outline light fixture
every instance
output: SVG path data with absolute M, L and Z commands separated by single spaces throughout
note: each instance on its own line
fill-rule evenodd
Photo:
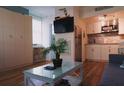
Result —
M 116 25 L 117 25 L 118 21 L 118 19 L 113 15 L 104 15 L 100 17 L 99 18 L 100 22 L 101 20 L 101 25 L 103 26 Z
M 104 16 L 101 16 L 98 18 L 100 22 L 101 20 L 101 25 L 104 26 L 106 25 L 107 17 L 107 15 L 102 15 Z

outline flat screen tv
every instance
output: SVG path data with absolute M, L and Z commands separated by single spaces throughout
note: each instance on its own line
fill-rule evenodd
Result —
M 64 17 L 66 18 L 62 18 L 54 21 L 54 32 L 57 33 L 67 33 L 75 31 L 74 30 L 74 17 Z

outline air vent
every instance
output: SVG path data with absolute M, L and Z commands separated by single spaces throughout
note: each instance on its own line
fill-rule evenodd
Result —
M 100 11 L 112 8 L 115 6 L 99 6 L 101 7 L 97 7 L 96 6 L 95 11 Z

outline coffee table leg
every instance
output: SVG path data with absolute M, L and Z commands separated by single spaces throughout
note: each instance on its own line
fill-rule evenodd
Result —
M 27 86 L 28 85 L 28 81 L 26 75 L 24 75 L 24 85 Z
M 55 84 L 55 82 L 50 82 L 50 86 L 54 86 Z
M 83 80 L 83 67 L 80 67 L 80 79 Z

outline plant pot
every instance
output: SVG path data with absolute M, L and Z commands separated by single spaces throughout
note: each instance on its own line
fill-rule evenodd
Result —
M 55 59 L 51 60 L 53 61 L 54 68 L 57 68 L 62 66 L 62 59 Z

